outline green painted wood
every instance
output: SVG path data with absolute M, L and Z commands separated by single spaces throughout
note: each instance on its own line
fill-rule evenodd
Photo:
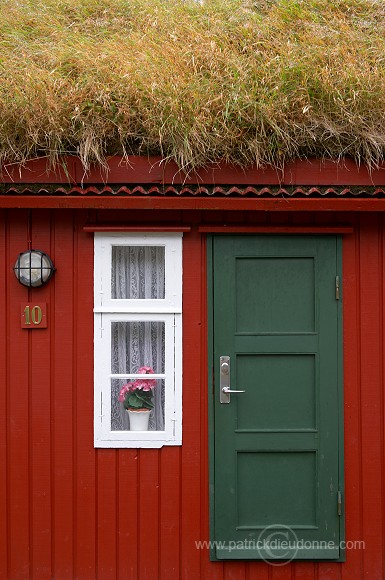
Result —
M 213 385 L 214 411 L 213 456 L 212 538 L 216 543 L 213 555 L 218 559 L 338 559 L 342 517 L 337 513 L 337 493 L 341 488 L 342 472 L 339 447 L 342 413 L 339 386 L 341 364 L 340 303 L 335 297 L 335 276 L 340 274 L 340 245 L 337 236 L 327 236 L 219 235 L 213 237 L 212 255 L 213 265 Z M 220 375 L 219 358 L 224 355 L 231 357 L 231 388 L 246 391 L 232 396 L 230 404 L 220 404 Z

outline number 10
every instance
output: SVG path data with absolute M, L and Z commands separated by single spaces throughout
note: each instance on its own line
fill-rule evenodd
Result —
M 25 324 L 28 325 L 35 324 L 33 325 L 38 325 L 41 323 L 42 319 L 42 310 L 40 306 L 35 306 L 31 309 L 29 305 L 27 305 L 24 310 L 25 318 Z

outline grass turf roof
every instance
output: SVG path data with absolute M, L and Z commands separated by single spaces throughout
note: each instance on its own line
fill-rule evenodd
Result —
M 86 168 L 92 160 L 102 164 L 108 154 L 160 154 L 166 159 L 174 159 L 182 168 L 191 168 L 222 160 L 246 166 L 253 163 L 281 165 L 290 158 L 315 156 L 334 158 L 348 156 L 373 167 L 385 158 L 385 8 L 383 0 L 206 0 L 202 2 L 170 0 L 2 0 L 0 7 L 0 161 L 21 162 L 37 156 L 48 156 L 53 163 L 63 154 L 77 154 Z

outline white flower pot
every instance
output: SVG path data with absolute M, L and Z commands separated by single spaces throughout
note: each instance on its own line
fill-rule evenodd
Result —
M 148 431 L 149 418 L 151 411 L 149 410 L 132 410 L 128 409 L 127 411 L 129 416 L 130 430 L 135 431 Z

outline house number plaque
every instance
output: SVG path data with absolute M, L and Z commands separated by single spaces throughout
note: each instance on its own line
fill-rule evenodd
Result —
M 47 303 L 25 303 L 21 305 L 21 328 L 27 329 L 31 329 L 47 328 Z

